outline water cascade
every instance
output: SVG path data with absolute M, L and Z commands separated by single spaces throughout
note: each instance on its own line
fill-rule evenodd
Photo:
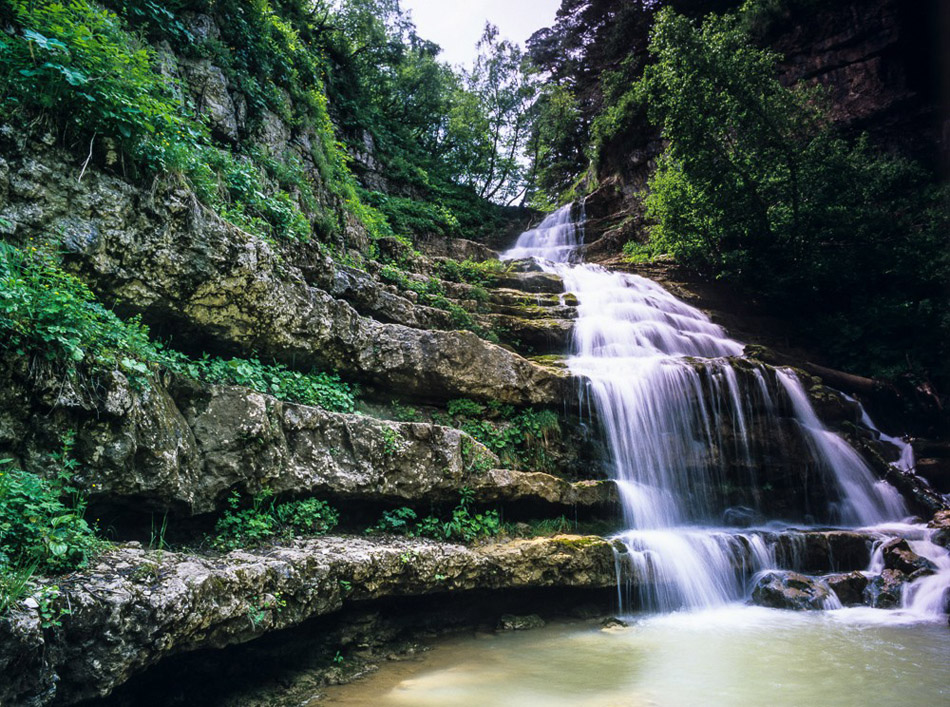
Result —
M 617 555 L 619 575 L 630 577 L 638 595 L 628 598 L 621 585 L 621 600 L 650 610 L 715 607 L 745 598 L 750 578 L 763 570 L 789 566 L 787 534 L 773 532 L 777 523 L 871 528 L 895 523 L 941 571 L 912 586 L 904 600 L 923 612 L 939 612 L 940 594 L 950 581 L 950 563 L 945 552 L 929 543 L 921 527 L 899 523 L 910 514 L 897 490 L 877 478 L 854 448 L 820 421 L 799 378 L 791 369 L 775 369 L 742 357 L 744 347 L 700 311 L 679 300 L 652 280 L 579 262 L 583 223 L 567 206 L 547 217 L 536 229 L 523 233 L 504 259 L 535 259 L 542 269 L 558 274 L 579 302 L 570 369 L 582 381 L 606 435 L 615 479 L 621 492 L 626 530 L 620 537 L 627 551 Z M 778 493 L 771 487 L 778 475 L 785 485 Z M 905 444 L 902 464 L 913 465 Z

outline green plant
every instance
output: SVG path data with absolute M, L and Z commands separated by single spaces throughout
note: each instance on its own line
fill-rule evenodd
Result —
M 390 511 L 384 511 L 378 522 L 366 530 L 367 533 L 387 533 L 411 535 L 418 521 L 418 517 L 415 511 L 408 507 L 401 507 Z
M 30 472 L 12 468 L 9 459 L 0 461 L 0 566 L 14 572 L 30 566 L 38 572 L 64 572 L 83 566 L 100 545 L 92 530 L 82 516 L 82 508 L 67 501 L 77 493 L 70 487 L 71 475 L 63 471 L 54 479 L 44 478 Z
M 0 332 L 3 342 L 0 346 L 22 356 L 38 355 L 50 360 L 61 360 L 74 367 L 83 361 L 97 366 L 119 368 L 133 378 L 140 378 L 147 374 L 146 362 L 156 356 L 156 349 L 148 339 L 147 330 L 136 318 L 126 322 L 98 303 L 88 287 L 77 277 L 64 271 L 59 265 L 59 257 L 50 243 L 31 240 L 30 245 L 20 248 L 0 241 Z
M 0 618 L 4 615 L 8 610 L 17 604 L 29 594 L 32 578 L 37 566 L 38 562 L 18 567 L 11 567 L 5 562 L 0 562 Z
M 413 537 L 429 537 L 446 541 L 456 540 L 469 543 L 479 538 L 497 535 L 501 529 L 500 517 L 497 511 L 491 510 L 481 513 L 472 512 L 474 493 L 471 489 L 463 488 L 460 493 L 460 501 L 449 517 L 443 520 L 433 515 L 420 519 L 413 509 L 406 507 L 384 512 L 378 522 L 366 530 L 367 533 L 390 533 L 401 534 Z
M 451 424 L 462 430 L 496 454 L 507 464 L 515 468 L 532 468 L 538 470 L 549 470 L 551 462 L 547 449 L 560 432 L 559 420 L 553 411 L 528 409 L 518 411 L 507 405 L 485 405 L 464 398 L 448 401 L 447 408 Z M 472 461 L 479 468 L 491 463 L 490 459 L 482 455 Z
M 43 629 L 61 626 L 61 618 L 72 613 L 69 607 L 57 601 L 60 596 L 59 586 L 54 585 L 41 585 L 31 596 L 37 603 L 37 609 L 40 619 L 40 624 Z
M 205 356 L 200 359 L 194 360 L 176 352 L 166 350 L 159 358 L 169 369 L 212 384 L 230 384 L 243 386 L 267 393 L 282 400 L 320 407 L 337 412 L 355 412 L 357 387 L 342 381 L 338 375 L 314 370 L 308 373 L 292 370 L 279 363 L 264 363 L 255 358 L 247 359 L 236 358 L 224 359 Z
M 404 422 L 417 422 L 422 419 L 422 415 L 417 408 L 407 405 L 402 404 L 396 401 L 391 401 L 390 406 L 392 419 Z
M 164 551 L 167 547 L 165 537 L 167 529 L 168 513 L 164 512 L 160 526 L 156 528 L 154 513 L 151 518 L 151 530 L 148 548 L 152 550 Z
M 666 146 L 645 195 L 652 251 L 668 253 L 680 263 L 707 276 L 727 280 L 791 320 L 797 331 L 823 342 L 835 365 L 886 376 L 907 372 L 917 379 L 950 380 L 950 318 L 946 318 L 950 269 L 945 237 L 950 227 L 949 188 L 923 165 L 877 151 L 867 139 L 849 140 L 838 134 L 825 111 L 822 91 L 801 84 L 788 88 L 777 78 L 776 54 L 755 47 L 741 16 L 708 14 L 700 25 L 666 8 L 658 12 L 650 43 L 653 58 L 634 90 L 652 122 L 661 127 Z M 768 8 L 780 8 L 790 3 L 762 0 L 745 5 L 746 18 L 757 23 Z
M 340 519 L 337 511 L 327 503 L 316 499 L 306 499 L 275 504 L 273 491 L 265 490 L 252 498 L 250 507 L 243 508 L 240 494 L 234 491 L 228 500 L 228 508 L 216 522 L 212 545 L 219 550 L 229 550 L 279 539 L 287 540 L 298 534 L 313 536 L 325 534 L 335 527 Z
M 393 428 L 385 425 L 381 430 L 381 435 L 383 446 L 383 454 L 386 456 L 393 456 L 399 451 L 401 436 L 399 432 Z

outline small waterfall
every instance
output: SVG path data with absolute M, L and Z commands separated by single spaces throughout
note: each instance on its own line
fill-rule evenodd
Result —
M 629 530 L 618 536 L 627 550 L 617 554 L 618 569 L 632 579 L 626 591 L 618 586 L 623 606 L 631 605 L 630 586 L 638 587 L 638 606 L 663 611 L 714 606 L 744 598 L 751 576 L 776 564 L 786 545 L 755 531 L 742 531 L 732 523 L 743 517 L 762 518 L 759 502 L 769 483 L 770 459 L 795 463 L 820 484 L 820 507 L 806 495 L 798 505 L 799 520 L 862 526 L 903 519 L 909 512 L 897 491 L 877 479 L 858 453 L 845 440 L 821 424 L 798 377 L 790 370 L 775 371 L 741 358 L 744 347 L 700 311 L 681 301 L 652 280 L 578 262 L 583 232 L 567 206 L 547 217 L 537 228 L 523 234 L 504 259 L 535 258 L 543 269 L 559 274 L 579 302 L 570 369 L 577 377 L 587 381 L 589 398 L 606 436 Z M 930 602 L 938 590 L 920 585 L 917 602 Z M 750 507 L 734 505 L 742 485 Z

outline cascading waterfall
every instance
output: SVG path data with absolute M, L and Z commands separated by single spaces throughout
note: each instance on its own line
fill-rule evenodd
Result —
M 544 270 L 558 274 L 579 302 L 570 370 L 583 381 L 606 435 L 628 531 L 619 536 L 628 551 L 618 556 L 618 568 L 630 577 L 649 577 L 651 581 L 637 582 L 639 606 L 662 611 L 716 606 L 745 597 L 748 579 L 758 571 L 776 567 L 778 546 L 772 533 L 738 529 L 762 521 L 760 510 L 735 503 L 738 470 L 745 470 L 741 482 L 754 501 L 764 487 L 759 471 L 769 465 L 765 459 L 807 457 L 796 461 L 822 486 L 818 504 L 803 498 L 798 516 L 787 521 L 866 527 L 907 517 L 908 511 L 896 489 L 877 480 L 855 449 L 821 423 L 793 370 L 774 370 L 741 358 L 744 347 L 700 311 L 679 300 L 652 280 L 578 262 L 584 217 L 575 219 L 569 206 L 549 215 L 536 229 L 523 233 L 504 259 L 534 258 Z M 918 588 L 931 600 L 938 590 L 931 586 Z M 779 434 L 780 441 L 755 441 Z

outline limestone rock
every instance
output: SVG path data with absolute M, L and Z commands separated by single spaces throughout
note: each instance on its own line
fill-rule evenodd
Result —
M 470 548 L 431 541 L 335 537 L 307 540 L 255 552 L 235 551 L 216 559 L 166 552 L 148 552 L 133 544 L 116 548 L 87 569 L 57 581 L 63 595 L 57 601 L 72 608 L 60 627 L 41 630 L 37 612 L 21 606 L 0 620 L 0 704 L 23 705 L 69 704 L 107 694 L 139 671 L 175 653 L 240 643 L 339 609 L 344 602 L 465 590 L 552 587 L 611 587 L 615 582 L 612 549 L 604 539 L 562 536 Z
M 758 577 L 752 592 L 752 602 L 757 605 L 775 608 L 801 610 L 819 610 L 829 608 L 829 603 L 833 601 L 834 596 L 829 589 L 814 578 L 794 572 L 774 570 L 765 572 Z
M 828 586 L 836 595 L 843 606 L 854 606 L 864 604 L 864 592 L 868 584 L 868 578 L 859 570 L 844 574 L 829 575 L 824 578 Z
M 470 486 L 482 503 L 530 502 L 563 506 L 607 506 L 616 502 L 616 490 L 611 482 L 571 483 L 546 474 L 487 468 L 499 465 L 496 455 L 458 429 L 425 423 L 385 422 L 361 415 L 337 413 L 292 403 L 236 386 L 205 386 L 185 377 L 166 376 L 167 383 L 154 376 L 150 385 L 136 391 L 118 371 L 98 378 L 95 396 L 54 374 L 30 378 L 24 371 L 11 370 L 12 363 L 0 357 L 0 452 L 28 469 L 43 472 L 66 430 L 76 431 L 75 457 L 79 471 L 77 482 L 94 501 L 141 510 L 170 509 L 187 516 L 220 510 L 232 489 L 251 495 L 266 487 L 281 495 L 316 495 L 336 501 L 414 505 L 457 501 L 461 487 Z
M 544 627 L 546 623 L 541 617 L 535 614 L 520 616 L 509 614 L 501 616 L 496 630 L 501 631 L 517 631 L 530 630 Z
M 272 246 L 241 231 L 201 207 L 186 189 L 168 189 L 152 196 L 110 176 L 90 171 L 79 185 L 71 167 L 52 153 L 44 156 L 44 175 L 25 169 L 28 157 L 16 168 L 24 175 L 12 199 L 0 214 L 16 225 L 17 237 L 62 232 L 69 261 L 104 301 L 120 302 L 123 314 L 141 313 L 146 322 L 176 333 L 177 337 L 197 336 L 219 349 L 257 353 L 306 367 L 337 369 L 346 376 L 401 392 L 406 396 L 429 401 L 469 397 L 518 405 L 559 404 L 571 398 L 569 374 L 538 366 L 469 332 L 424 331 L 361 316 L 352 306 L 309 284 L 301 271 L 281 259 Z
M 873 608 L 893 608 L 900 605 L 904 586 L 907 580 L 906 575 L 894 569 L 885 569 L 880 575 L 870 578 L 864 593 L 866 603 Z
M 931 573 L 937 569 L 934 563 L 927 559 L 920 556 L 911 549 L 907 541 L 902 538 L 894 538 L 884 544 L 882 548 L 884 568 L 894 570 L 909 575 L 919 571 Z
M 931 538 L 932 542 L 942 546 L 950 550 L 950 510 L 943 510 L 936 513 L 928 525 L 928 527 L 935 530 Z
M 228 89 L 228 81 L 222 69 L 207 59 L 181 59 L 180 65 L 189 88 L 195 100 L 195 104 L 200 112 L 207 116 L 213 131 L 220 138 L 232 141 L 238 140 L 238 121 L 236 108 Z

